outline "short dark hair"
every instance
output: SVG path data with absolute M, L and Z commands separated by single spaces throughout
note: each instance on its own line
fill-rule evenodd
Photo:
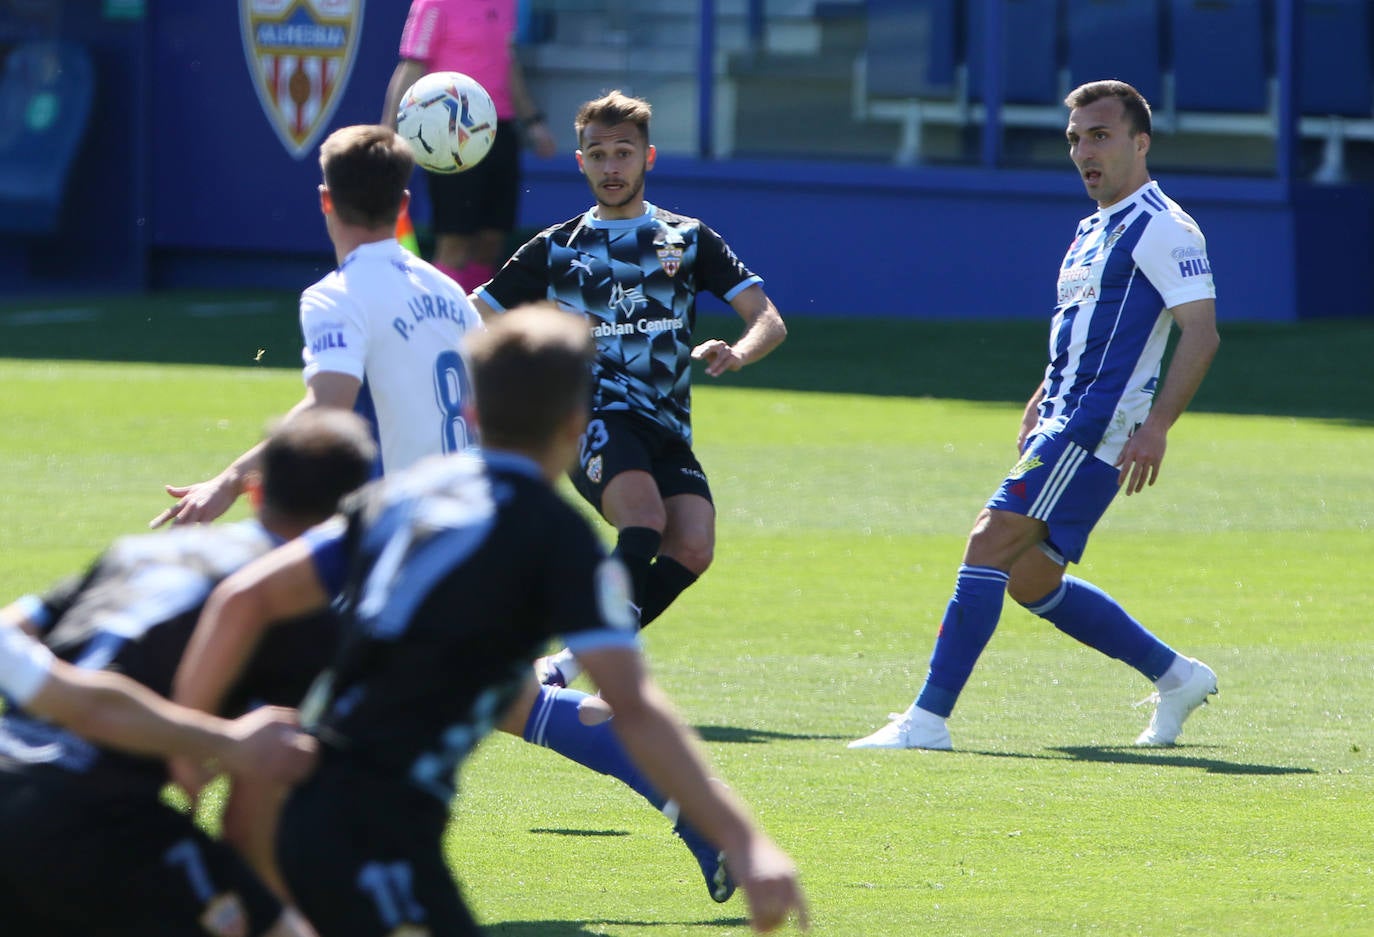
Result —
M 590 403 L 591 367 L 596 352 L 585 317 L 560 310 L 551 303 L 540 302 L 520 307 L 495 318 L 488 329 L 469 335 L 467 347 L 480 435 L 484 445 L 528 451 L 545 448 L 572 412 L 587 412 Z
M 329 135 L 321 146 L 319 160 L 325 185 L 329 190 L 337 217 L 346 223 L 371 228 L 382 228 L 395 224 L 414 165 L 414 157 L 409 145 L 392 130 L 382 125 L 357 125 L 342 128 Z
M 1152 114 L 1150 104 L 1139 91 L 1126 82 L 1114 79 L 1108 79 L 1084 83 L 1069 93 L 1064 100 L 1064 104 L 1071 109 L 1087 106 L 1105 97 L 1114 97 L 1120 100 L 1129 123 L 1131 136 L 1141 133 L 1152 134 Z
M 583 131 L 590 123 L 596 123 L 609 127 L 628 122 L 638 127 L 646 143 L 649 139 L 649 123 L 652 116 L 652 107 L 648 101 L 627 95 L 617 89 L 611 91 L 599 98 L 585 102 L 578 111 L 573 124 L 580 144 Z
M 334 514 L 341 498 L 369 480 L 377 457 L 377 450 L 367 423 L 350 411 L 325 406 L 302 411 L 282 420 L 270 430 L 264 446 L 261 462 L 261 479 L 264 507 L 274 514 L 314 524 Z

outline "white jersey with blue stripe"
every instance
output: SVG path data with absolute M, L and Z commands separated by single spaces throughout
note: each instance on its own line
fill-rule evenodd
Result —
M 1049 354 L 1036 433 L 1061 432 L 1101 460 L 1113 464 L 1132 433 L 1146 419 L 1152 402 L 1173 317 L 1168 310 L 1191 301 L 1216 298 L 1205 239 L 1196 223 L 1152 181 L 1124 199 L 1081 220 L 1059 270 L 1057 302 L 1050 333 Z

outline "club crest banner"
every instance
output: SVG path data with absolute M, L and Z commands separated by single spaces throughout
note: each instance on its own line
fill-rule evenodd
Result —
M 239 0 L 242 43 L 257 97 L 276 134 L 293 158 L 300 159 L 310 152 L 336 110 L 354 64 L 363 18 L 364 0 Z

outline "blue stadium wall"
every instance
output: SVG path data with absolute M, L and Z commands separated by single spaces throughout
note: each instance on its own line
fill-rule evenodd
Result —
M 68 190 L 58 234 L 0 238 L 0 296 L 78 289 L 194 287 L 301 287 L 331 268 L 333 261 L 318 210 L 316 149 L 323 132 L 342 125 L 376 121 L 408 3 L 366 2 L 351 67 L 338 86 L 338 106 L 305 153 L 292 155 L 271 120 L 249 70 L 237 4 L 147 3 L 142 16 L 111 18 L 112 0 L 70 0 L 61 31 L 89 47 L 99 76 L 93 119 Z M 1054 271 L 1077 220 L 1092 208 L 1066 161 L 1063 171 L 999 171 L 784 162 L 704 161 L 663 153 L 646 192 L 656 204 L 704 218 L 766 279 L 768 290 L 786 314 L 861 314 L 983 319 L 1047 317 L 1054 298 Z M 1370 269 L 1374 251 L 1370 191 L 1361 187 L 1283 187 L 1270 180 L 1165 175 L 1160 182 L 1193 214 L 1207 234 L 1224 320 L 1277 320 L 1374 314 Z M 585 209 L 589 195 L 569 153 L 550 161 L 527 160 L 521 225 L 535 230 Z M 28 38 L 20 27 L 0 26 L 0 43 L 9 46 Z M 424 222 L 424 179 L 416 178 L 417 221 Z

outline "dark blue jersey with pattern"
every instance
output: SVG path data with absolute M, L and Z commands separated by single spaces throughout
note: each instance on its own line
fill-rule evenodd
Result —
M 454 795 L 456 769 L 525 685 L 534 658 L 558 632 L 584 650 L 605 646 L 635 646 L 635 623 L 629 615 L 628 577 L 618 561 L 607 559 L 589 523 L 545 481 L 532 461 L 493 452 L 430 458 L 362 489 L 344 502 L 343 519 L 306 533 L 319 576 L 346 620 L 336 659 L 302 708 L 302 719 L 332 750 L 371 775 L 423 791 L 446 804 Z
M 593 410 L 631 411 L 651 419 L 691 442 L 690 378 L 696 296 L 702 289 L 727 301 L 762 279 L 746 268 L 719 235 L 701 221 L 646 204 L 645 215 L 627 220 L 599 220 L 591 210 L 545 230 L 523 246 L 490 282 L 476 292 L 492 308 L 503 311 L 528 302 L 551 299 L 563 308 L 587 315 L 598 350 Z
M 234 524 L 188 527 L 118 539 L 84 574 L 56 586 L 35 603 L 31 616 L 40 627 L 42 641 L 60 658 L 78 667 L 119 672 L 167 697 L 173 677 L 209 592 L 225 577 L 282 542 L 252 520 Z M 97 797 L 155 796 L 167 777 L 163 759 L 133 756 L 103 749 L 58 726 L 11 707 L 0 719 L 0 772 L 41 776 Z M 235 712 L 252 702 L 291 703 L 298 702 L 314 676 L 331 658 L 338 625 L 331 613 L 300 621 L 301 627 L 277 629 L 260 646 L 224 711 Z

